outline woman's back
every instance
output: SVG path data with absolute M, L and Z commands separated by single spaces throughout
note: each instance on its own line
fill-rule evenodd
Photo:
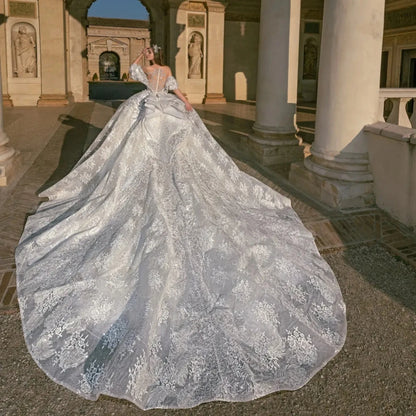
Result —
M 158 66 L 154 65 L 150 66 L 144 68 L 144 71 L 148 80 L 148 86 L 151 90 L 155 92 L 159 92 L 163 90 L 165 86 L 167 80 L 171 74 L 171 69 L 167 66 Z

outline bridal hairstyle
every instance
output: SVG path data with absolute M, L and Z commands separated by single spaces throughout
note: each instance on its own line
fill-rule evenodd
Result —
M 154 58 L 153 62 L 158 65 L 163 66 L 164 64 L 164 60 L 162 48 L 158 47 L 159 48 L 154 48 L 156 47 L 152 46 L 148 48 L 150 48 L 152 49 L 154 54 Z

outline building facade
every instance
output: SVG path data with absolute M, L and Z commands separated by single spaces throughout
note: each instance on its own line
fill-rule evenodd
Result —
M 140 51 L 151 44 L 149 25 L 148 21 L 122 19 L 112 19 L 91 17 L 88 19 L 87 36 L 88 64 L 88 80 L 116 80 L 127 79 L 131 63 L 137 56 Z
M 205 1 L 157 0 L 141 2 L 148 8 L 151 19 L 150 24 L 140 21 L 88 18 L 87 11 L 93 0 L 0 0 L 0 13 L 6 17 L 0 28 L 0 38 L 4 103 L 8 105 L 61 105 L 71 99 L 82 101 L 89 100 L 87 83 L 96 73 L 98 78 L 119 78 L 128 73 L 128 66 L 137 50 L 153 41 L 162 46 L 181 87 L 192 102 L 224 102 L 228 100 L 256 100 L 261 0 Z M 412 0 L 385 0 L 383 48 L 380 86 L 391 88 L 416 86 L 416 7 Z M 305 101 L 316 101 L 323 18 L 324 0 L 302 0 L 299 18 L 299 43 L 290 47 L 297 52 L 298 98 Z M 107 72 L 100 67 L 100 56 L 106 52 L 101 58 L 101 64 L 107 67 Z M 55 23 L 52 29 L 50 21 Z

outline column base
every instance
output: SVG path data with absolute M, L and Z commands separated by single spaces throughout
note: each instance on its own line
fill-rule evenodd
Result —
M 13 107 L 13 102 L 9 94 L 3 94 L 3 100 L 2 98 L 3 106 L 4 107 Z
M 289 174 L 289 180 L 294 186 L 313 198 L 333 208 L 340 209 L 348 209 L 367 208 L 375 205 L 375 199 L 372 181 L 368 182 L 361 182 L 345 181 L 337 179 L 325 177 L 318 174 L 307 169 L 302 162 L 292 163 Z
M 254 133 L 249 135 L 249 148 L 256 161 L 265 166 L 278 165 L 287 165 L 293 162 L 304 160 L 304 149 L 301 145 L 301 140 L 294 134 L 274 134 L 267 138 L 256 133 Z
M 207 93 L 204 99 L 203 103 L 206 104 L 224 104 L 226 103 L 226 99 L 222 93 Z
M 4 160 L 0 160 L 0 187 L 9 186 L 15 179 L 20 170 L 22 163 L 22 156 L 20 152 L 16 151 L 12 148 L 6 149 L 11 151 L 12 155 L 8 159 Z
M 66 95 L 56 94 L 42 94 L 39 99 L 37 103 L 38 108 L 39 107 L 54 107 L 65 106 L 69 104 L 69 103 L 68 99 Z

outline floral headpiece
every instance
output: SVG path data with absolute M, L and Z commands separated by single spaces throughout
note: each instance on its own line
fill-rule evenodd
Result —
M 152 48 L 153 48 L 154 53 L 158 53 L 162 48 L 156 44 L 153 44 Z

